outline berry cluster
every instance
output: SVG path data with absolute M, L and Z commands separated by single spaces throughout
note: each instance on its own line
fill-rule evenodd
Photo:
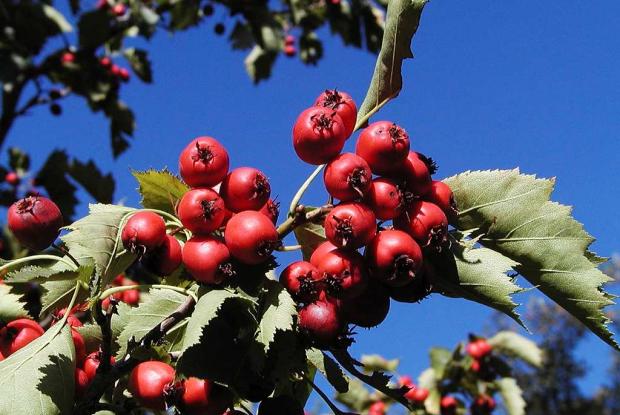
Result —
M 470 405 L 471 415 L 488 415 L 492 413 L 496 407 L 496 400 L 489 395 L 483 394 L 478 395 Z M 440 410 L 441 415 L 455 415 L 462 413 L 461 408 L 463 408 L 463 402 L 453 396 L 443 396 L 440 402 Z
M 357 115 L 356 105 L 349 95 L 341 91 L 327 90 L 318 97 L 314 105 L 300 114 L 293 127 L 293 145 L 300 159 L 314 165 L 325 164 L 324 185 L 331 198 L 339 201 L 324 218 L 323 224 L 327 241 L 317 247 L 308 262 L 300 261 L 291 264 L 282 272 L 280 280 L 302 307 L 299 313 L 299 325 L 316 343 L 331 345 L 342 336 L 347 323 L 369 328 L 380 324 L 388 314 L 390 297 L 397 301 L 414 302 L 424 298 L 430 290 L 429 267 L 424 265 L 424 254 L 442 250 L 447 244 L 448 219 L 457 213 L 451 189 L 441 181 L 433 181 L 431 177 L 436 168 L 432 160 L 411 150 L 409 136 L 402 127 L 387 121 L 374 122 L 359 134 L 355 153 L 341 153 L 346 141 L 354 131 Z

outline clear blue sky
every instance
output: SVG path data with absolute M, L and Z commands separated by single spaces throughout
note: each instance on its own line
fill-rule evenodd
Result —
M 618 165 L 620 161 L 620 1 L 602 0 L 596 2 L 524 1 L 433 1 L 427 5 L 414 46 L 415 59 L 404 64 L 405 90 L 374 119 L 395 120 L 409 131 L 414 148 L 430 155 L 440 164 L 439 178 L 466 170 L 520 167 L 523 172 L 558 178 L 554 200 L 575 206 L 574 214 L 598 240 L 592 247 L 603 256 L 620 249 L 617 207 L 620 201 Z M 272 79 L 256 87 L 245 75 L 242 52 L 232 52 L 224 39 L 213 36 L 212 23 L 173 37 L 160 33 L 149 46 L 154 64 L 154 86 L 144 86 L 134 79 L 123 90 L 124 99 L 135 109 L 138 125 L 132 149 L 114 162 L 108 144 L 108 125 L 100 115 L 91 115 L 81 101 L 73 100 L 64 105 L 64 116 L 55 119 L 43 109 L 17 123 L 8 141 L 31 152 L 36 166 L 52 148 L 63 147 L 81 158 L 94 157 L 105 170 L 112 170 L 117 180 L 116 199 L 135 206 L 138 200 L 129 170 L 168 166 L 176 171 L 177 155 L 186 142 L 198 135 L 213 135 L 230 149 L 232 166 L 253 165 L 269 174 L 274 192 L 285 205 L 312 168 L 295 158 L 290 135 L 294 119 L 322 89 L 336 87 L 352 94 L 361 104 L 374 66 L 374 56 L 363 51 L 342 48 L 339 39 L 326 42 L 325 58 L 318 67 L 306 67 L 297 60 L 279 58 Z M 356 354 L 375 352 L 402 359 L 402 371 L 416 376 L 429 363 L 425 351 L 433 345 L 451 346 L 488 322 L 490 311 L 477 304 L 435 296 L 419 305 L 394 305 L 386 323 L 371 331 L 361 331 L 353 350 Z M 610 348 L 594 337 L 581 348 L 594 370 L 583 386 L 589 391 L 602 380 Z M 308 195 L 307 202 L 320 203 L 326 197 L 319 184 Z

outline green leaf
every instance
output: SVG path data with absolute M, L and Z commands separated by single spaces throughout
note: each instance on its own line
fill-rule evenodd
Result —
M 7 322 L 20 318 L 28 317 L 28 313 L 24 307 L 25 303 L 21 301 L 21 296 L 11 293 L 11 287 L 0 283 L 0 321 Z
M 516 170 L 507 170 L 466 172 L 444 180 L 452 188 L 459 210 L 457 226 L 460 230 L 480 228 L 479 243 L 502 254 L 520 264 L 515 269 L 532 284 L 578 319 L 603 340 L 619 350 L 620 348 L 607 327 L 609 320 L 602 308 L 613 304 L 612 296 L 603 290 L 603 284 L 613 280 L 599 270 L 591 260 L 593 254 L 587 250 L 594 239 L 584 231 L 583 226 L 571 217 L 571 208 L 549 201 L 554 185 L 554 180 L 538 179 L 534 176 L 521 174 Z
M 402 79 L 401 68 L 404 59 L 412 58 L 411 41 L 417 30 L 422 12 L 427 0 L 394 0 L 389 2 L 382 44 L 368 92 L 358 112 L 357 123 L 380 108 L 388 101 L 397 96 L 402 88 Z
M 254 38 L 249 25 L 241 22 L 237 21 L 229 37 L 231 44 L 233 50 L 244 50 L 251 49 L 254 45 Z
M 60 280 L 56 281 L 46 281 L 40 285 L 44 292 L 41 298 L 42 307 L 41 314 L 43 314 L 56 308 L 66 307 L 70 302 L 76 284 L 74 280 Z M 82 294 L 82 296 L 78 297 L 78 301 L 84 298 L 87 294 Z
M 268 352 L 273 341 L 275 340 L 278 331 L 294 331 L 294 321 L 297 314 L 295 303 L 286 289 L 276 281 L 270 280 L 266 280 L 263 287 L 265 291 L 261 299 L 262 313 L 256 338 L 263 345 L 265 352 Z
M 128 108 L 126 104 L 121 101 L 114 101 L 106 106 L 104 110 L 105 114 L 110 120 L 110 135 L 112 148 L 114 157 L 117 157 L 129 148 L 129 143 L 128 138 L 133 135 L 135 128 L 135 117 L 132 110 Z
M 27 173 L 30 168 L 30 156 L 15 146 L 8 149 L 9 155 L 9 164 L 11 169 L 21 174 Z
M 118 339 L 130 320 L 130 313 L 134 308 L 125 303 L 121 302 L 117 306 L 117 314 L 112 315 L 111 326 L 113 339 Z M 99 350 L 102 340 L 101 328 L 95 324 L 85 324 L 84 326 L 75 328 L 81 334 L 85 341 L 86 349 L 88 353 Z M 116 353 L 119 348 L 117 343 L 113 341 L 112 348 L 112 352 Z
M 69 280 L 73 281 L 78 280 L 88 283 L 94 269 L 92 262 L 82 264 L 77 270 L 70 268 L 65 264 L 58 262 L 49 267 L 35 266 L 29 266 L 23 267 L 15 271 L 9 273 L 5 279 L 8 282 L 16 283 L 54 281 Z
M 107 10 L 99 9 L 84 13 L 81 16 L 78 23 L 79 41 L 80 48 L 85 49 L 95 49 L 107 41 L 110 37 L 112 29 L 111 23 L 112 19 L 111 15 Z
M 93 160 L 89 160 L 85 163 L 74 158 L 68 166 L 67 173 L 78 183 L 99 203 L 112 203 L 115 189 L 115 182 L 111 173 L 103 175 Z
M 463 298 L 492 307 L 506 314 L 523 326 L 525 326 L 515 310 L 517 305 L 510 297 L 523 289 L 514 283 L 514 278 L 508 275 L 517 264 L 510 259 L 495 251 L 485 248 L 466 249 L 459 243 L 453 242 L 449 250 L 445 250 L 437 256 L 428 255 L 438 271 L 433 274 L 432 284 L 435 291 L 447 296 Z
M 491 345 L 499 352 L 509 356 L 518 358 L 535 367 L 539 367 L 542 365 L 543 357 L 543 352 L 536 343 L 512 331 L 500 331 L 486 341 Z
M 145 171 L 132 171 L 133 175 L 139 183 L 139 191 L 142 197 L 141 204 L 145 208 L 161 210 L 172 214 L 176 214 L 176 206 L 181 197 L 190 189 L 179 178 L 167 170 L 159 171 L 151 170 Z
M 327 240 L 322 224 L 308 222 L 300 226 L 296 227 L 293 231 L 298 242 L 302 247 L 302 252 L 304 260 L 308 260 L 314 251 L 319 245 Z M 315 208 L 307 208 L 306 211 L 314 209 Z
M 72 31 L 73 29 L 71 25 L 60 12 L 51 6 L 46 4 L 42 4 L 43 11 L 50 20 L 54 21 L 60 31 L 67 33 Z
M 60 414 L 70 414 L 73 405 L 74 387 L 75 353 L 69 326 L 55 325 L 43 335 L 7 358 L 0 362 L 0 396 L 0 413 L 7 414 L 51 415 Z
M 151 63 L 145 50 L 132 48 L 128 48 L 123 51 L 123 54 L 130 64 L 133 70 L 140 79 L 146 83 L 152 83 L 152 72 Z
M 338 363 L 322 351 L 315 348 L 306 349 L 306 358 L 329 382 L 335 389 L 339 393 L 345 393 L 349 391 L 349 385 L 351 380 L 344 372 Z
M 439 379 L 443 378 L 447 365 L 451 362 L 453 354 L 449 349 L 443 348 L 435 347 L 430 349 L 429 353 L 431 362 L 431 366 L 437 378 Z
M 143 293 L 141 296 L 141 301 L 138 307 L 135 307 L 130 310 L 125 320 L 125 325 L 117 340 L 119 347 L 117 358 L 121 358 L 126 354 L 128 342 L 132 339 L 139 340 L 154 327 L 159 324 L 176 310 L 186 300 L 186 295 L 175 291 L 164 289 L 151 289 L 148 294 Z
M 526 403 L 523 397 L 523 393 L 521 389 L 514 378 L 502 378 L 494 382 L 499 390 L 507 415 L 526 415 Z
M 173 6 L 170 12 L 170 21 L 169 25 L 172 30 L 183 30 L 198 24 L 200 21 L 200 0 L 186 0 L 182 1 L 177 1 L 173 3 Z
M 269 78 L 271 74 L 271 70 L 277 56 L 275 52 L 262 49 L 260 46 L 256 45 L 248 55 L 244 62 L 248 74 L 255 84 L 259 83 L 261 80 L 265 80 Z
M 398 359 L 386 360 L 383 356 L 375 354 L 376 355 L 362 355 L 361 361 L 363 365 L 365 370 L 371 372 L 375 371 L 390 372 L 395 372 L 400 364 L 400 360 Z

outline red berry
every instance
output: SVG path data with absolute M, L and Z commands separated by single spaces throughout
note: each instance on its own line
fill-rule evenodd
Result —
M 81 334 L 74 329 L 71 329 L 71 333 L 73 341 L 75 352 L 76 358 L 76 362 L 81 365 L 81 364 L 86 358 L 86 347 L 85 342 Z
M 452 396 L 443 396 L 440 402 L 440 407 L 441 415 L 455 415 L 458 408 L 459 404 L 458 400 Z
M 110 68 L 110 74 L 115 77 L 120 77 L 121 67 L 115 64 L 111 64 L 113 65 Z
M 140 291 L 135 289 L 133 289 L 122 292 L 122 295 L 120 299 L 123 302 L 129 305 L 134 306 L 138 304 L 140 300 Z
M 271 258 L 271 253 L 280 244 L 278 234 L 274 224 L 264 215 L 259 212 L 253 211 L 243 211 L 233 216 L 226 225 L 225 234 L 225 242 L 232 256 L 244 263 L 252 265 L 262 263 Z
M 492 347 L 486 340 L 482 339 L 477 339 L 467 344 L 466 349 L 467 353 L 474 359 L 479 360 L 491 353 Z
M 139 364 L 134 368 L 130 375 L 128 387 L 134 398 L 143 406 L 148 409 L 163 411 L 166 407 L 166 392 L 170 390 L 175 378 L 175 372 L 174 368 L 165 363 L 157 361 L 148 361 Z
M 164 220 L 158 215 L 149 211 L 139 211 L 131 216 L 127 221 L 122 230 L 121 237 L 124 247 L 133 253 L 141 255 L 155 250 L 164 243 L 166 236 L 166 228 Z
M 431 191 L 432 185 L 431 173 L 425 157 L 415 152 L 409 152 L 403 166 L 401 175 L 404 177 L 407 190 L 411 192 L 416 196 L 422 196 L 426 195 Z
M 410 376 L 406 375 L 402 376 L 401 375 L 398 379 L 398 385 L 401 386 L 413 387 L 414 383 L 412 378 Z
M 375 327 L 384 321 L 388 314 L 390 306 L 390 297 L 386 288 L 378 282 L 371 280 L 364 291 L 358 296 L 352 299 L 344 299 L 341 303 L 341 309 L 343 315 L 347 321 L 360 327 L 369 328 Z
M 355 103 L 351 96 L 345 92 L 339 91 L 335 90 L 327 90 L 317 97 L 314 105 L 317 106 L 326 108 L 335 111 L 341 117 L 345 130 L 345 134 L 347 138 L 351 135 L 355 127 L 357 115 L 357 108 Z
M 130 79 L 130 75 L 129 71 L 125 68 L 120 68 L 118 71 L 118 75 L 121 80 L 125 82 L 126 82 Z
M 179 203 L 177 209 L 178 216 L 184 227 L 196 234 L 208 234 L 220 228 L 225 218 L 225 209 L 224 200 L 213 190 L 209 188 L 197 188 L 189 191 L 184 194 Z
M 337 246 L 353 250 L 361 247 L 369 243 L 374 237 L 376 233 L 376 218 L 374 214 L 365 204 L 353 202 L 337 205 L 326 217 L 324 223 L 325 233 L 328 240 Z
M 126 7 L 125 5 L 121 3 L 117 3 L 111 8 L 112 12 L 115 16 L 119 17 L 123 16 L 126 12 Z
M 12 186 L 15 186 L 19 185 L 20 181 L 20 179 L 16 172 L 8 172 L 5 177 L 5 182 Z
M 480 372 L 481 368 L 481 364 L 480 360 L 478 360 L 474 359 L 472 362 L 470 367 L 472 371 L 476 373 Z
M 324 171 L 324 184 L 329 194 L 333 197 L 342 201 L 350 201 L 357 199 L 363 198 L 371 185 L 372 175 L 370 168 L 364 159 L 352 153 L 343 153 L 328 163 Z
M 423 262 L 423 255 L 419 246 L 413 238 L 406 233 L 398 230 L 382 230 L 377 235 L 367 247 L 365 253 L 370 270 L 373 277 L 382 282 L 394 287 L 404 286 L 414 279 L 417 273 L 421 270 Z
M 337 249 L 326 253 L 318 260 L 317 267 L 324 279 L 328 291 L 335 296 L 349 299 L 359 296 L 364 290 L 368 283 L 368 275 L 365 262 L 362 256 L 355 251 L 345 251 Z
M 88 388 L 90 381 L 89 377 L 87 375 L 84 370 L 80 368 L 75 368 L 75 395 L 79 398 L 83 396 Z
M 429 192 L 426 196 L 426 199 L 440 207 L 444 212 L 448 218 L 454 218 L 458 212 L 453 193 L 450 187 L 446 184 L 440 181 L 433 181 Z
M 276 225 L 279 215 L 279 211 L 280 203 L 269 198 L 268 202 L 258 211 L 268 217 Z
M 63 220 L 62 215 L 57 205 L 51 200 L 41 196 L 30 196 L 13 203 L 10 207 L 7 214 L 8 220 L 8 226 L 20 243 L 33 250 L 40 251 L 52 244 L 59 234 L 60 228 L 63 224 Z
M 410 148 L 409 137 L 405 130 L 393 123 L 388 121 L 380 121 L 372 124 L 363 130 L 359 137 L 356 148 L 356 153 L 367 161 L 373 173 L 380 175 L 387 175 L 398 171 L 404 163 Z
M 75 57 L 74 53 L 70 52 L 64 52 L 61 56 L 61 61 L 64 65 L 65 64 L 71 63 L 75 61 Z
M 430 295 L 433 286 L 427 280 L 425 273 L 420 273 L 409 283 L 401 287 L 392 287 L 388 286 L 390 296 L 394 301 L 406 303 L 414 303 L 419 302 Z M 425 262 L 425 264 L 425 270 L 427 267 Z
M 183 248 L 183 263 L 188 272 L 198 281 L 209 284 L 219 284 L 234 274 L 230 261 L 231 257 L 228 247 L 219 239 L 208 236 L 195 236 L 186 242 Z
M 316 300 L 321 289 L 318 282 L 322 279 L 318 269 L 310 263 L 305 261 L 295 261 L 284 269 L 280 276 L 280 282 L 295 299 L 302 302 L 310 302 Z
M 377 402 L 372 403 L 369 408 L 368 411 L 368 415 L 385 415 L 386 413 L 386 406 L 384 402 L 380 401 L 375 401 Z
M 329 241 L 325 241 L 316 247 L 311 256 L 309 261 L 312 265 L 317 266 L 318 262 L 322 259 L 325 254 L 338 248 Z
M 227 152 L 223 145 L 212 137 L 205 136 L 194 139 L 190 142 L 181 153 L 179 159 L 179 172 L 185 182 L 192 187 L 211 187 L 216 185 L 222 181 L 227 175 L 229 167 L 229 157 Z
M 211 414 L 210 396 L 213 385 L 211 381 L 190 377 L 183 382 L 183 390 L 180 401 L 177 405 L 183 412 L 185 414 L 192 415 Z
M 395 182 L 391 179 L 380 177 L 372 181 L 366 196 L 365 201 L 375 214 L 378 220 L 390 220 L 399 216 L 402 212 L 404 205 L 403 195 Z
M 100 59 L 100 65 L 104 68 L 110 68 L 112 64 L 112 62 L 110 58 L 106 56 L 105 56 Z
M 419 387 L 414 384 L 408 385 L 412 388 L 404 395 L 407 400 L 420 404 L 424 402 L 428 397 L 430 393 L 428 389 Z
M 182 262 L 182 249 L 178 240 L 174 237 L 167 234 L 161 246 L 154 251 L 152 256 L 147 260 L 147 264 L 150 270 L 155 273 L 162 276 L 166 276 L 171 274 L 178 269 Z
M 289 34 L 285 36 L 285 44 L 291 45 L 289 44 L 294 44 L 296 40 L 295 36 Z
M 297 51 L 296 47 L 293 45 L 285 45 L 284 48 L 284 54 L 289 57 L 293 57 L 296 55 Z
M 0 352 L 5 358 L 9 356 L 30 343 L 42 335 L 44 332 L 40 325 L 33 320 L 27 319 L 18 319 L 10 322 L 0 330 Z
M 446 216 L 438 206 L 430 202 L 422 201 L 417 201 L 412 203 L 405 213 L 394 221 L 396 227 L 405 231 L 410 235 L 419 243 L 421 247 L 429 247 L 440 250 L 447 240 L 448 232 L 448 221 Z
M 317 165 L 324 164 L 336 157 L 341 152 L 347 137 L 347 132 L 342 120 L 335 110 L 323 107 L 311 107 L 302 112 L 296 120 L 293 130 L 293 144 L 298 157 L 306 163 Z
M 299 311 L 298 320 L 298 325 L 301 331 L 307 335 L 312 340 L 321 345 L 326 346 L 332 345 L 342 333 L 343 329 L 343 324 L 341 320 L 337 306 L 333 301 L 320 300 L 319 301 L 309 304 L 304 307 Z
M 223 181 L 220 190 L 220 194 L 229 210 L 236 213 L 246 210 L 259 210 L 268 202 L 271 191 L 269 182 L 265 175 L 259 170 L 251 167 L 241 167 L 235 169 L 229 173 Z
M 472 411 L 472 414 L 477 415 L 486 415 L 492 412 L 496 407 L 496 403 L 494 399 L 490 396 L 484 394 L 476 397 L 471 407 Z
M 100 364 L 101 356 L 101 351 L 97 351 L 89 354 L 84 361 L 83 368 L 90 382 L 95 377 L 98 368 Z M 115 364 L 115 360 L 112 355 L 110 358 L 110 363 L 111 365 Z

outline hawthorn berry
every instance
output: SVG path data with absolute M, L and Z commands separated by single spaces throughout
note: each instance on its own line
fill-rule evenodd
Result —
M 416 276 L 412 281 L 405 285 L 400 287 L 388 287 L 390 294 L 390 296 L 394 301 L 406 303 L 414 303 L 419 302 L 430 295 L 432 288 L 431 284 L 429 283 L 425 272 Z M 427 268 L 425 263 L 425 269 Z
M 268 217 L 276 225 L 279 215 L 280 203 L 270 198 L 262 208 L 258 211 Z
M 373 173 L 380 175 L 386 175 L 391 174 L 399 170 L 406 160 L 410 147 L 409 136 L 403 128 L 389 121 L 380 121 L 371 124 L 362 131 L 357 142 L 356 149 L 356 154 L 365 159 L 368 163 Z
M 121 235 L 121 239 L 125 248 L 132 252 L 142 256 L 148 252 L 152 252 L 162 245 L 166 238 L 166 228 L 165 223 L 162 217 L 151 211 L 139 211 L 131 216 L 124 225 Z
M 103 57 L 99 59 L 101 60 L 99 62 L 102 67 L 106 69 L 110 68 L 112 64 L 112 62 L 110 58 L 106 56 Z
M 339 248 L 328 241 L 325 241 L 316 247 L 311 256 L 309 261 L 312 265 L 317 266 L 318 262 L 322 259 L 325 254 L 331 251 L 338 249 Z
M 75 370 L 75 395 L 79 398 L 83 396 L 88 388 L 91 380 L 87 375 L 83 369 L 77 367 Z
M 422 404 L 428 397 L 430 393 L 428 389 L 419 387 L 413 383 L 409 384 L 411 385 L 406 385 L 412 388 L 403 396 L 408 400 L 418 404 Z
M 446 244 L 448 235 L 448 220 L 442 209 L 433 203 L 424 201 L 414 201 L 408 208 L 406 212 L 394 221 L 395 227 L 405 231 L 416 240 L 421 247 L 429 247 L 433 249 L 440 250 Z
M 440 401 L 440 411 L 441 415 L 456 415 L 459 404 L 458 400 L 452 396 L 444 396 Z
M 78 331 L 72 328 L 71 329 L 71 334 L 74 346 L 76 359 L 77 363 L 83 363 L 86 358 L 86 347 L 84 339 Z
M 370 280 L 367 286 L 360 295 L 352 299 L 343 299 L 341 302 L 341 308 L 342 314 L 348 322 L 364 328 L 371 328 L 377 326 L 384 321 L 389 312 L 390 304 L 390 297 L 387 288 L 374 280 Z
M 87 376 L 90 382 L 95 376 L 101 361 L 101 351 L 96 351 L 89 354 L 84 361 L 83 365 L 83 369 Z M 115 360 L 113 356 L 110 356 L 110 365 L 115 364 Z
M 231 171 L 222 182 L 220 189 L 220 194 L 225 203 L 226 207 L 231 211 L 236 213 L 247 210 L 253 210 L 258 211 L 268 202 L 271 191 L 271 187 L 267 178 L 260 170 L 249 167 L 240 167 Z
M 303 307 L 298 314 L 298 327 L 309 339 L 322 346 L 329 346 L 334 344 L 343 331 L 344 326 L 337 306 L 335 302 L 326 300 L 319 300 Z
M 162 411 L 166 409 L 166 400 L 167 396 L 172 389 L 175 377 L 175 372 L 174 368 L 165 363 L 157 361 L 148 361 L 138 364 L 132 371 L 129 378 L 128 389 L 136 400 L 143 406 L 148 409 L 157 410 Z
M 294 148 L 299 158 L 305 162 L 311 164 L 318 165 L 327 163 L 334 158 L 341 152 L 347 137 L 347 132 L 342 120 L 336 111 L 323 107 L 311 107 L 302 112 L 297 119 L 294 125 L 292 134 Z
M 366 259 L 372 276 L 378 280 L 393 287 L 398 287 L 406 285 L 413 280 L 418 272 L 422 269 L 423 259 L 423 255 L 419 246 L 413 238 L 403 231 L 395 230 L 384 230 L 379 232 L 365 250 Z
M 259 264 L 271 259 L 271 254 L 280 244 L 279 237 L 274 224 L 264 215 L 259 212 L 253 211 L 243 211 L 233 216 L 227 223 L 224 234 L 226 245 L 230 251 L 231 255 L 243 263 L 251 265 Z
M 183 411 L 184 414 L 193 415 L 199 415 L 207 413 L 211 413 L 210 397 L 213 384 L 208 380 L 200 379 L 193 377 L 191 377 L 183 381 L 182 386 L 182 394 L 176 406 Z
M 472 402 L 471 407 L 472 415 L 487 415 L 491 413 L 496 407 L 496 402 L 492 397 L 485 394 L 483 394 L 476 397 L 474 401 Z
M 326 253 L 322 257 L 317 259 L 317 267 L 323 278 L 327 291 L 331 294 L 337 297 L 350 299 L 358 296 L 363 292 L 369 281 L 366 265 L 362 256 L 357 251 L 345 251 L 337 249 Z
M 123 68 L 121 67 L 118 71 L 118 75 L 120 79 L 124 82 L 125 82 L 129 81 L 130 77 L 130 75 L 129 71 L 125 68 Z
M 171 274 L 178 269 L 182 262 L 182 249 L 178 240 L 173 235 L 167 235 L 163 243 L 151 254 L 147 260 L 147 265 L 150 270 L 156 274 L 163 276 L 166 276 Z
M 14 187 L 19 185 L 20 181 L 20 178 L 16 172 L 11 171 L 6 174 L 5 178 L 5 182 L 10 185 Z
M 265 399 L 259 404 L 258 411 L 258 415 L 304 415 L 304 410 L 302 405 L 297 400 L 292 397 L 284 395 Z
M 372 403 L 368 409 L 368 415 L 385 415 L 386 413 L 386 406 L 384 402 L 382 401 L 376 401 Z
M 377 219 L 384 220 L 390 220 L 396 218 L 402 213 L 405 203 L 403 195 L 396 182 L 388 178 L 380 177 L 372 180 L 369 189 L 364 200 L 367 205 L 372 209 Z
M 10 322 L 0 329 L 0 352 L 5 358 L 9 356 L 38 338 L 43 335 L 44 331 L 38 323 L 33 320 L 27 319 L 18 319 Z
M 202 136 L 193 140 L 184 148 L 179 157 L 179 172 L 185 183 L 192 187 L 211 187 L 216 185 L 222 181 L 227 175 L 229 167 L 229 156 L 226 150 L 222 144 L 214 138 L 206 136 Z
M 292 45 L 294 44 L 296 40 L 295 36 L 288 34 L 287 36 L 286 34 L 284 41 L 286 45 Z
M 440 207 L 444 212 L 448 218 L 454 218 L 458 213 L 456 204 L 452 190 L 448 185 L 440 181 L 432 181 L 431 187 L 429 193 L 426 195 L 426 199 Z
M 121 3 L 116 3 L 111 9 L 112 13 L 117 17 L 121 17 L 124 15 L 125 15 L 127 9 L 125 5 Z
M 289 57 L 293 57 L 296 55 L 297 51 L 296 47 L 293 45 L 285 45 L 283 50 L 285 55 Z
M 182 252 L 183 263 L 188 272 L 192 275 L 194 279 L 203 283 L 212 284 L 219 284 L 231 277 L 234 273 L 232 268 L 230 251 L 224 242 L 217 238 L 209 236 L 194 236 L 184 244 Z
M 323 107 L 335 111 L 341 117 L 345 130 L 345 134 L 347 138 L 353 133 L 355 127 L 357 115 L 357 108 L 355 103 L 351 96 L 348 93 L 335 90 L 325 90 L 315 101 L 315 106 Z
M 338 156 L 327 164 L 324 171 L 324 182 L 326 189 L 331 196 L 344 202 L 363 198 L 370 188 L 372 177 L 372 173 L 366 161 L 360 157 L 352 153 L 343 153 Z
M 177 211 L 178 216 L 183 226 L 189 230 L 194 234 L 208 234 L 220 228 L 225 218 L 225 209 L 224 200 L 213 190 L 209 188 L 195 188 L 185 193 L 178 204 Z
M 417 152 L 409 152 L 399 174 L 404 177 L 406 187 L 414 196 L 422 197 L 426 195 L 431 191 L 432 185 L 431 173 L 428 165 L 426 161 L 428 159 Z
M 40 196 L 30 196 L 13 203 L 8 210 L 8 227 L 21 244 L 26 246 L 31 249 L 37 251 L 43 250 L 52 244 L 59 234 L 60 228 L 63 224 L 63 219 L 59 208 L 54 202 L 47 198 Z
M 485 339 L 476 339 L 476 340 L 469 342 L 466 347 L 466 352 L 474 359 L 479 360 L 485 357 L 491 353 L 493 348 Z
M 75 54 L 71 52 L 64 52 L 61 56 L 61 61 L 63 64 L 67 64 L 72 63 L 75 61 Z
M 292 297 L 301 302 L 307 303 L 316 300 L 322 288 L 320 284 L 321 278 L 318 268 L 306 261 L 296 261 L 287 266 L 280 275 L 280 283 L 285 287 Z
M 471 364 L 470 368 L 473 372 L 478 373 L 481 371 L 481 361 L 479 360 L 473 359 Z
M 372 210 L 362 203 L 353 202 L 338 205 L 327 215 L 324 221 L 325 234 L 328 240 L 336 246 L 352 250 L 359 248 L 369 243 L 374 237 L 376 233 L 376 218 Z

